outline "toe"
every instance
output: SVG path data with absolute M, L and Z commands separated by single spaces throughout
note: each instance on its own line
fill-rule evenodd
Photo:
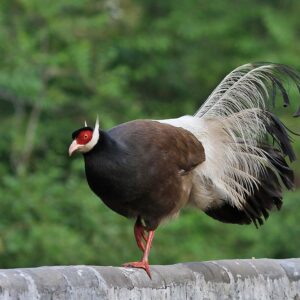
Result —
M 149 263 L 144 261 L 140 261 L 138 262 L 131 262 L 123 264 L 123 267 L 136 268 L 141 268 L 145 270 L 151 280 L 151 277 L 152 279 L 151 275 Z

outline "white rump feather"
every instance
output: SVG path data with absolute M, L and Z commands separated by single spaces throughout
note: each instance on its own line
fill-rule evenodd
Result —
M 268 168 L 273 169 L 273 165 L 268 158 L 267 154 L 260 146 L 268 134 L 268 127 L 272 121 L 268 109 L 272 104 L 270 93 L 275 93 L 276 87 L 281 91 L 286 106 L 288 102 L 288 97 L 282 82 L 283 76 L 287 75 L 298 84 L 299 78 L 295 72 L 283 65 L 269 64 L 247 64 L 236 69 L 224 78 L 200 108 L 194 116 L 186 116 L 176 119 L 164 120 L 160 122 L 183 128 L 194 134 L 203 145 L 205 150 L 206 160 L 194 170 L 195 174 L 194 195 L 192 201 L 202 209 L 209 208 L 213 198 L 217 201 L 216 194 L 224 200 L 241 209 L 245 203 L 245 198 L 253 193 L 255 187 L 259 186 L 259 177 Z M 203 188 L 203 183 L 207 184 L 205 192 Z M 208 190 L 212 190 L 212 194 L 208 195 Z

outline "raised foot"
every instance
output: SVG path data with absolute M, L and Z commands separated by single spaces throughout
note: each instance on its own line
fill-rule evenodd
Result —
M 145 231 L 145 229 L 138 223 L 137 222 L 134 228 L 134 232 L 136 240 L 138 246 L 142 251 L 143 253 L 145 250 L 145 245 L 143 243 L 143 239 L 146 243 L 147 241 L 147 237 Z
M 151 280 L 152 277 L 151 276 L 149 263 L 145 261 L 139 261 L 137 262 L 131 262 L 123 264 L 123 267 L 134 268 L 141 268 L 145 270 Z

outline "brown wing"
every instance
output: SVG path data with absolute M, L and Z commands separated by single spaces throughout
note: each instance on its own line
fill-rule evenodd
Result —
M 110 135 L 122 143 L 129 153 L 134 154 L 134 158 L 137 162 L 136 166 L 136 184 L 138 191 L 138 197 L 128 205 L 131 212 L 130 214 L 135 216 L 140 215 L 144 220 L 149 228 L 153 228 L 157 226 L 160 220 L 176 213 L 187 203 L 192 186 L 192 176 L 191 171 L 205 160 L 205 155 L 203 146 L 195 137 L 192 133 L 184 129 L 161 123 L 155 121 L 141 120 L 126 123 L 111 130 Z

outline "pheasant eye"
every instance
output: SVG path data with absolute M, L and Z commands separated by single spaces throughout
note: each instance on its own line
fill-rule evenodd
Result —
M 80 132 L 77 138 L 76 139 L 78 144 L 86 144 L 91 140 L 92 136 L 92 131 L 88 131 L 87 130 Z

